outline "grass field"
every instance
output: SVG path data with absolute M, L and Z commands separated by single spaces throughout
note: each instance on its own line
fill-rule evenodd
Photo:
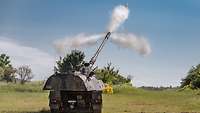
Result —
M 151 91 L 124 86 L 119 86 L 115 88 L 114 89 L 115 94 L 107 95 L 109 94 L 104 94 L 103 97 L 103 113 L 125 113 L 146 112 L 170 112 L 168 113 L 175 112 L 200 112 L 200 98 L 199 91 L 179 91 L 173 90 L 155 91 Z M 26 112 L 33 113 L 48 113 L 48 92 L 41 91 L 42 85 L 41 83 L 30 83 L 32 84 L 27 84 L 23 86 L 22 85 L 8 84 L 0 84 L 0 113 L 28 113 Z

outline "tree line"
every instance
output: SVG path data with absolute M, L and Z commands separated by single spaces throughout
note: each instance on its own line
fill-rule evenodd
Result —
M 0 81 L 13 82 L 20 81 L 21 84 L 23 84 L 32 79 L 33 77 L 32 69 L 27 65 L 23 65 L 17 68 L 15 68 L 13 67 L 11 62 L 10 57 L 5 54 L 0 54 Z M 83 66 L 86 62 L 85 60 L 85 56 L 84 52 L 77 50 L 72 50 L 71 53 L 66 54 L 64 57 L 59 57 L 61 58 L 57 61 L 56 62 L 56 66 L 54 66 L 54 68 L 55 72 L 62 73 L 64 73 L 70 70 L 77 71 L 79 71 Z M 105 83 L 112 84 L 114 85 L 119 84 L 130 83 L 132 79 L 132 76 L 130 75 L 123 75 L 119 73 L 119 69 L 116 69 L 113 65 L 112 67 L 112 63 L 108 63 L 107 65 L 102 68 L 98 68 L 94 70 L 94 72 L 97 78 L 102 80 Z M 180 87 L 184 89 L 186 88 L 195 89 L 199 89 L 200 87 L 200 64 L 196 65 L 198 66 L 193 66 L 188 72 L 186 76 L 182 80 L 181 78 L 181 83 Z
M 80 71 L 80 70 L 84 65 L 88 61 L 85 61 L 85 56 L 84 52 L 77 50 L 72 50 L 71 53 L 66 54 L 64 57 L 60 57 L 60 59 L 55 63 L 57 64 L 54 68 L 56 72 L 61 73 L 65 73 L 69 71 L 70 70 L 76 71 Z M 131 75 L 125 76 L 127 75 L 122 75 L 120 74 L 118 69 L 116 69 L 113 65 L 112 67 L 112 63 L 108 63 L 107 65 L 102 68 L 96 68 L 94 71 L 96 78 L 101 80 L 105 83 L 114 85 L 119 84 L 130 83 L 132 78 L 132 76 Z
M 23 84 L 31 80 L 33 77 L 32 69 L 27 65 L 23 65 L 18 67 L 18 68 L 13 67 L 11 63 L 10 57 L 5 54 L 0 54 L 0 81 L 6 81 L 8 84 L 8 82 L 12 82 L 15 83 L 19 81 L 22 85 Z
M 10 57 L 5 54 L 1 54 L 0 57 L 0 81 L 3 81 L 16 83 L 18 81 L 22 84 L 24 84 L 29 81 L 34 77 L 32 71 L 32 70 L 28 65 L 24 65 L 20 66 L 17 68 L 13 67 L 12 63 L 11 62 Z M 57 61 L 56 62 L 56 66 L 54 66 L 54 69 L 55 73 L 65 73 L 69 71 L 69 70 L 74 71 L 80 71 L 86 62 L 85 60 L 85 56 L 84 52 L 77 50 L 72 50 L 71 53 L 66 54 L 64 57 L 59 57 L 61 58 Z M 106 67 L 100 68 L 95 69 L 94 72 L 97 78 L 102 80 L 104 83 L 113 84 L 119 84 L 130 83 L 131 81 L 131 76 L 124 77 L 124 75 L 119 74 L 119 70 L 114 67 L 111 63 L 108 63 Z
M 130 83 L 132 78 L 132 76 L 130 75 L 122 75 L 120 74 L 118 69 L 116 69 L 113 65 L 112 67 L 112 63 L 108 63 L 107 66 L 102 67 L 104 68 L 97 68 L 95 71 L 96 76 L 97 78 L 102 80 L 104 83 L 113 84 L 113 85 L 118 84 Z M 71 53 L 67 54 L 66 56 L 62 58 L 62 56 L 57 62 L 57 67 L 54 68 L 59 72 L 66 72 L 68 68 L 71 69 L 74 67 L 74 70 L 79 70 L 81 67 L 86 61 L 84 60 L 85 56 L 86 55 L 82 52 L 78 50 L 72 50 Z M 181 83 L 180 88 L 200 89 L 200 64 L 196 65 L 198 66 L 193 66 L 188 72 L 186 76 L 182 79 L 181 80 L 180 85 Z

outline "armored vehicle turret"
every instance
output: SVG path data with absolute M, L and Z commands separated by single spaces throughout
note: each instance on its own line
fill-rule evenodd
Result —
M 93 66 L 100 52 L 105 44 L 106 40 L 108 40 L 109 36 L 110 36 L 110 32 L 109 31 L 99 47 L 94 55 L 91 59 L 89 63 L 85 63 L 83 67 L 78 71 L 68 70 L 68 72 L 64 73 L 56 73 L 49 77 L 46 82 L 43 89 L 46 90 L 50 90 L 49 97 L 49 103 L 50 109 L 52 113 L 101 113 L 102 105 L 102 91 L 104 87 L 104 85 L 102 81 L 101 80 L 97 80 L 95 76 Z

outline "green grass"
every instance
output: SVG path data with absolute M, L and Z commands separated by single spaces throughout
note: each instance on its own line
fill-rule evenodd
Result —
M 0 93 L 3 92 L 43 92 L 42 88 L 43 84 L 42 82 L 31 82 L 24 85 L 18 84 L 8 83 L 0 82 Z
M 5 112 L 5 113 L 10 112 L 16 113 L 25 112 L 31 112 L 43 110 L 48 110 L 48 92 L 46 91 L 42 91 L 42 83 L 38 82 L 32 82 L 34 83 L 29 83 L 24 85 L 16 84 L 11 84 L 1 83 L 0 86 L 0 113 Z
M 153 112 L 170 112 L 168 113 L 175 112 L 200 112 L 200 95 L 199 91 L 179 91 L 173 90 L 155 91 L 151 91 L 140 89 L 134 88 L 127 86 L 115 86 L 114 89 L 115 94 L 109 94 L 111 95 L 105 94 L 103 96 L 103 113 L 118 113 Z M 0 113 L 25 113 L 29 112 L 30 113 L 48 113 L 49 108 L 48 107 L 48 92 L 42 91 L 42 83 L 30 83 L 25 85 L 5 84 L 0 84 Z
M 131 113 L 136 112 L 200 112 L 200 95 L 197 95 L 198 91 L 177 91 L 173 90 L 157 91 L 149 91 L 141 89 L 131 88 L 121 87 L 123 88 L 118 88 L 119 93 L 112 95 L 104 95 L 104 113 L 123 113 L 127 112 Z

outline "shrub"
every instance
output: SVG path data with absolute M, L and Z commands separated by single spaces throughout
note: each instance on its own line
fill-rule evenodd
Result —
M 96 77 L 101 80 L 105 83 L 115 85 L 129 83 L 131 82 L 131 77 L 129 76 L 126 78 L 120 74 L 119 75 L 119 71 L 118 69 L 114 69 L 116 68 L 110 65 L 112 65 L 111 63 L 107 63 L 109 64 L 102 69 L 100 69 L 96 70 Z

